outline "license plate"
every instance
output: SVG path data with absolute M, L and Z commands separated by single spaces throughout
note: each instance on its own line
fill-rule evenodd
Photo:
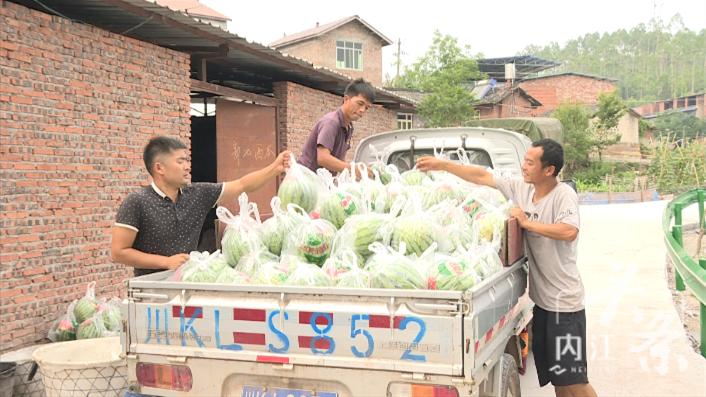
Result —
M 254 386 L 244 385 L 241 397 L 338 397 L 338 393 L 334 392 L 318 391 L 316 392 L 309 390 L 290 389 L 284 388 L 270 388 L 259 386 Z

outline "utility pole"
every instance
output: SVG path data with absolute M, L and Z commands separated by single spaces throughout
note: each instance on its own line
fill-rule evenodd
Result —
M 396 59 L 396 74 L 395 81 L 399 81 L 398 80 L 400 76 L 401 55 L 401 39 L 398 38 L 397 48 Z

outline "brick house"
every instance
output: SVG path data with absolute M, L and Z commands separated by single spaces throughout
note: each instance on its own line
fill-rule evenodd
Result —
M 70 7 L 60 0 L 43 0 L 42 4 L 61 15 L 53 15 L 33 1 L 0 2 L 0 226 L 0 353 L 43 340 L 52 322 L 66 309 L 68 303 L 84 294 L 87 283 L 97 281 L 97 296 L 124 296 L 123 280 L 133 274 L 130 269 L 109 260 L 110 232 L 117 208 L 127 194 L 150 182 L 142 161 L 142 150 L 149 137 L 161 134 L 180 137 L 192 150 L 192 181 L 220 181 L 232 179 L 272 161 L 276 153 L 288 147 L 296 152 L 315 119 L 338 105 L 349 78 L 244 39 L 149 1 L 113 0 L 96 5 L 95 1 L 73 0 Z M 355 139 L 395 127 L 397 109 L 414 104 L 387 91 L 376 89 L 378 101 L 356 128 Z M 216 115 L 201 117 L 189 116 L 195 102 L 213 100 Z M 275 182 L 251 197 L 264 209 L 276 187 Z
M 675 98 L 672 98 L 645 104 L 631 108 L 636 112 L 646 119 L 657 117 L 662 113 L 673 111 L 679 111 L 691 114 L 698 118 L 702 119 L 706 119 L 706 93 L 701 93 Z
M 316 64 L 339 72 L 354 78 L 362 77 L 376 86 L 382 86 L 382 47 L 392 44 L 392 41 L 358 16 L 355 15 L 322 25 L 317 23 L 316 27 L 297 33 L 286 36 L 269 44 L 273 48 L 291 55 L 309 60 Z
M 541 103 L 541 106 L 536 109 L 537 115 L 550 115 L 561 103 L 573 103 L 586 105 L 590 108 L 596 108 L 600 94 L 615 91 L 617 88 L 615 79 L 571 72 L 557 74 L 526 78 L 519 82 L 518 86 Z M 640 115 L 632 111 L 627 111 L 621 119 L 617 128 L 621 138 L 619 143 L 610 147 L 606 151 L 606 158 L 620 160 L 636 160 L 640 158 L 639 145 L 639 121 Z

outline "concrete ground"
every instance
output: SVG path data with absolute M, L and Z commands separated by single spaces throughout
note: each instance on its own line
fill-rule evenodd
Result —
M 662 238 L 661 220 L 666 201 L 644 203 L 580 206 L 581 226 L 578 257 L 579 267 L 586 291 L 587 335 L 588 339 L 588 370 L 589 380 L 599 396 L 706 396 L 706 360 L 691 348 L 673 303 L 665 276 L 666 252 Z M 552 385 L 539 388 L 533 358 L 530 354 L 526 375 L 521 376 L 521 390 L 524 397 L 555 395 Z M 685 214 L 684 223 L 696 222 L 695 210 Z

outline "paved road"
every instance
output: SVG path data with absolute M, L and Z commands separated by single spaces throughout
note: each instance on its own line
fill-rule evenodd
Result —
M 641 203 L 585 206 L 580 208 L 582 226 L 580 233 L 578 262 L 586 290 L 589 378 L 599 396 L 706 396 L 706 360 L 692 350 L 673 303 L 667 283 L 665 271 L 666 252 L 662 241 L 661 218 L 666 201 Z M 530 355 L 526 374 L 521 377 L 522 396 L 554 396 L 553 386 L 539 387 L 533 360 Z

